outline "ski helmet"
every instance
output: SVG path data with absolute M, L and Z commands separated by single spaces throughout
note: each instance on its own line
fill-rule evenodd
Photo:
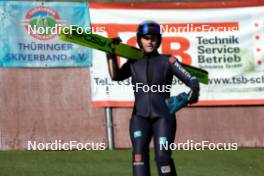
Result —
M 137 29 L 137 42 L 140 48 L 142 48 L 143 47 L 141 41 L 140 41 L 143 36 L 146 35 L 154 35 L 158 36 L 158 39 L 157 48 L 160 46 L 161 42 L 161 36 L 160 25 L 154 21 L 144 21 L 140 24 L 139 25 Z

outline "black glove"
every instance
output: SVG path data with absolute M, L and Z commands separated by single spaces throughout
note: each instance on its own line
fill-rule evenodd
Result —
M 113 43 L 111 44 L 116 44 L 117 45 L 121 43 L 122 41 L 120 37 L 114 37 L 116 38 L 111 38 L 112 40 L 113 41 L 109 44 Z M 106 52 L 107 59 L 112 59 L 117 57 L 115 56 L 117 55 L 113 54 L 114 53 L 114 49 L 114 47 L 112 52 L 113 52 L 113 53 L 107 53 Z
M 108 60 L 111 59 L 115 59 L 116 57 L 116 55 L 112 53 L 106 53 L 106 56 Z
M 116 44 L 120 44 L 122 41 L 120 37 L 116 37 L 114 38 L 110 38 L 112 39 L 112 43 Z
M 192 104 L 198 102 L 199 98 L 199 96 L 200 88 L 198 79 L 195 77 L 191 77 L 190 81 L 189 81 L 188 85 L 191 89 L 191 90 L 188 95 L 189 103 Z
M 176 96 L 173 96 L 169 98 L 168 97 L 165 101 L 166 105 L 168 108 L 171 114 L 173 114 L 178 111 L 184 107 L 188 104 L 188 95 L 184 92 L 181 93 Z

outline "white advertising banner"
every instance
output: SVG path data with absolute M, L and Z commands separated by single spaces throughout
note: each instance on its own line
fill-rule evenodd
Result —
M 201 84 L 200 101 L 196 105 L 231 105 L 264 104 L 264 12 L 264 4 L 252 2 L 250 5 L 237 2 L 229 4 L 213 3 L 200 4 L 194 3 L 186 5 L 179 3 L 163 3 L 159 7 L 158 3 L 129 4 L 123 3 L 118 4 L 110 3 L 94 3 L 90 4 L 91 21 L 94 28 L 106 29 L 97 33 L 109 37 L 120 36 L 123 42 L 136 47 L 136 30 L 139 23 L 146 20 L 154 20 L 160 24 L 162 31 L 162 44 L 159 49 L 159 53 L 171 54 L 178 58 L 181 62 L 188 64 L 207 70 L 209 73 L 209 85 Z M 100 51 L 93 50 L 93 66 L 91 70 L 92 100 L 95 106 L 118 106 L 123 107 L 132 106 L 134 99 L 131 78 L 123 81 L 112 81 L 108 71 L 106 59 L 106 54 Z M 182 91 L 186 91 L 189 89 L 184 85 L 175 77 L 171 91 L 171 95 L 176 95 Z M 120 65 L 126 61 L 124 58 L 120 58 Z

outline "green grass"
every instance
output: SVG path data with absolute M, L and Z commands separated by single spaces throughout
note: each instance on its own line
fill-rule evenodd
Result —
M 37 152 L 20 151 L 16 152 L 0 152 L 0 176 L 130 176 L 131 174 L 130 156 L 131 150 L 117 150 L 115 151 L 85 151 Z M 179 176 L 264 176 L 264 149 L 241 149 L 237 151 L 173 151 L 173 157 L 175 161 Z M 152 176 L 157 176 L 156 166 L 153 160 L 153 151 L 151 151 L 151 162 Z

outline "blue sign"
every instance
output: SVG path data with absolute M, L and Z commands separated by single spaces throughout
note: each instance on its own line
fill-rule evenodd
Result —
M 91 49 L 81 46 L 61 41 L 58 37 L 60 27 L 65 26 L 77 25 L 84 28 L 90 28 L 90 18 L 87 3 L 83 2 L 74 3 L 70 2 L 37 2 L 5 1 L 0 3 L 0 67 L 89 67 L 92 63 L 92 54 Z

